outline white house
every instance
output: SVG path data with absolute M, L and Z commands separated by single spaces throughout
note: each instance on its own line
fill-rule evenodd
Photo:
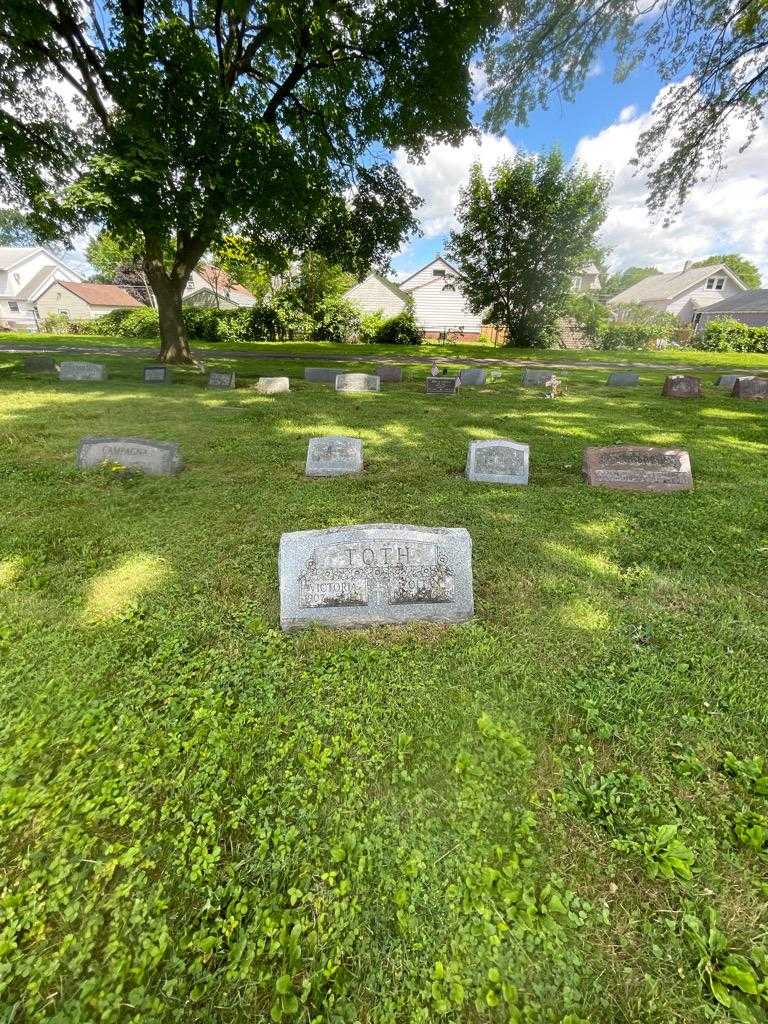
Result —
M 585 265 L 574 277 L 572 283 L 572 290 L 577 294 L 581 294 L 599 291 L 601 287 L 599 268 L 592 262 Z
M 725 264 L 714 264 L 693 268 L 687 262 L 682 271 L 655 275 L 645 278 L 608 300 L 608 305 L 614 308 L 621 305 L 638 304 L 653 310 L 672 313 L 685 323 L 695 322 L 700 311 L 715 303 L 747 289 L 741 281 Z
M 386 316 L 392 316 L 402 311 L 410 298 L 413 303 L 416 319 L 427 337 L 437 338 L 449 331 L 458 331 L 468 340 L 479 337 L 482 331 L 483 315 L 471 312 L 461 286 L 462 274 L 441 257 L 437 257 L 397 285 L 374 271 L 346 292 L 344 296 L 366 313 L 382 312 Z
M 55 281 L 82 282 L 83 276 L 71 268 L 52 251 L 44 247 L 0 247 L 0 325 L 18 331 L 36 331 L 38 326 L 37 301 Z
M 235 281 L 225 272 L 211 265 L 201 263 L 191 274 L 186 286 L 182 302 L 189 305 L 232 309 L 256 305 L 256 297 L 247 289 Z

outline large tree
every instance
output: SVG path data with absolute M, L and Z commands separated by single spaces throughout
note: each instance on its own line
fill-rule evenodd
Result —
M 486 178 L 479 163 L 472 168 L 469 184 L 462 192 L 457 210 L 458 229 L 451 234 L 448 252 L 463 276 L 462 287 L 474 312 L 486 311 L 487 321 L 506 327 L 508 345 L 536 346 L 550 342 L 555 324 L 565 308 L 574 275 L 578 273 L 593 250 L 595 235 L 605 216 L 605 203 L 610 184 L 599 174 L 589 175 L 577 167 L 568 167 L 558 150 L 548 154 L 501 161 Z
M 12 247 L 32 247 L 40 245 L 43 240 L 30 219 L 29 215 L 15 208 L 0 208 L 0 245 Z
M 751 141 L 768 107 L 768 3 L 764 0 L 736 0 L 732 3 L 696 0 L 589 0 L 544 0 L 531 5 L 514 0 L 505 6 L 506 28 L 489 50 L 486 65 L 489 83 L 486 124 L 500 130 L 511 119 L 524 124 L 531 109 L 564 99 L 572 100 L 583 85 L 603 47 L 612 40 L 617 52 L 617 80 L 623 80 L 641 63 L 652 63 L 668 87 L 658 97 L 649 125 L 641 134 L 637 153 L 639 164 L 650 171 L 649 206 L 673 214 L 695 183 L 712 175 L 721 165 L 725 143 L 741 121 L 745 138 L 738 141 L 743 145 Z
M 328 253 L 352 269 L 381 260 L 385 249 L 414 227 L 414 199 L 390 164 L 372 161 L 372 153 L 397 147 L 419 155 L 431 140 L 457 143 L 471 128 L 469 59 L 498 26 L 499 8 L 482 0 L 370 0 L 365 4 L 319 0 L 152 0 L 5 0 L 0 11 L 0 199 L 29 205 L 37 227 L 52 237 L 94 221 L 123 237 L 142 239 L 143 266 L 159 306 L 162 360 L 184 361 L 190 358 L 180 315 L 185 283 L 201 256 L 231 227 L 256 242 L 264 259 L 306 248 Z M 77 117 L 67 115 L 60 97 L 64 88 L 73 93 Z
M 739 278 L 748 289 L 760 289 L 761 279 L 758 268 L 749 260 L 738 254 L 716 254 L 693 264 L 693 267 L 702 267 L 712 264 L 722 263 L 729 267 Z

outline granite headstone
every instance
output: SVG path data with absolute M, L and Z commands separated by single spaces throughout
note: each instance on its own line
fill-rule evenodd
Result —
M 460 377 L 437 376 L 439 377 L 429 376 L 426 378 L 425 393 L 432 395 L 457 395 L 460 382 Z
M 732 391 L 737 381 L 743 379 L 752 379 L 747 375 L 729 374 L 719 376 L 716 382 L 716 386 L 732 393 Z
M 54 371 L 56 367 L 55 361 L 53 356 L 45 355 L 31 355 L 24 358 L 24 369 L 29 372 L 44 371 Z
M 338 392 L 376 392 L 380 391 L 380 378 L 376 375 L 365 374 L 363 373 L 352 372 L 350 373 L 340 373 L 335 376 L 335 390 Z
M 753 377 L 744 377 L 735 382 L 732 392 L 732 396 L 741 399 L 748 399 L 753 400 L 768 399 L 768 378 L 764 377 L 755 376 Z
M 58 367 L 58 376 L 59 380 L 73 381 L 105 381 L 107 378 L 107 370 L 105 365 L 95 363 L 79 361 L 62 361 Z
M 143 380 L 145 384 L 167 384 L 172 382 L 172 374 L 168 367 L 162 366 L 153 366 L 149 367 L 145 367 L 143 371 Z
M 309 382 L 334 383 L 339 371 L 335 368 L 331 367 L 306 367 L 304 371 L 304 379 Z
M 283 630 L 293 630 L 312 625 L 341 628 L 420 621 L 455 623 L 465 621 L 473 616 L 472 541 L 466 528 L 433 528 L 394 524 L 370 524 L 282 534 L 279 555 L 280 620 Z
M 698 398 L 703 396 L 702 388 L 700 378 L 680 374 L 667 376 L 665 380 L 662 391 L 663 397 L 676 398 Z
M 97 468 L 105 462 L 118 464 L 132 470 L 138 470 L 149 475 L 174 475 L 184 468 L 179 443 L 157 441 L 134 437 L 86 437 L 80 441 L 76 455 L 76 467 L 82 469 Z
M 308 445 L 305 472 L 307 476 L 333 476 L 359 473 L 363 467 L 363 458 L 362 441 L 358 438 L 337 435 L 311 438 Z
M 522 386 L 541 386 L 546 384 L 556 372 L 554 370 L 532 369 L 524 369 L 522 376 Z
M 479 368 L 465 368 L 460 371 L 460 381 L 463 386 L 484 386 L 486 383 L 486 370 Z
M 639 384 L 639 374 L 627 371 L 616 371 L 609 374 L 607 384 L 610 386 L 622 387 L 635 386 Z
M 257 382 L 256 387 L 257 392 L 263 394 L 272 394 L 290 392 L 290 379 L 286 376 L 281 377 L 260 377 Z
M 217 389 L 232 389 L 236 388 L 236 376 L 235 372 L 210 371 L 207 384 L 208 388 Z
M 499 484 L 524 485 L 528 483 L 529 471 L 529 446 L 506 439 L 471 441 L 469 445 L 465 473 L 468 480 L 475 482 Z
M 378 364 L 375 368 L 375 374 L 379 377 L 382 382 L 389 383 L 401 383 L 403 379 L 403 371 L 401 366 L 390 364 Z
M 618 490 L 665 492 L 693 489 L 693 483 L 689 454 L 683 450 L 637 445 L 587 447 L 583 453 L 582 475 L 589 485 Z

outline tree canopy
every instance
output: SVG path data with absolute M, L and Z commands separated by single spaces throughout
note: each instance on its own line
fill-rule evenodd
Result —
M 739 278 L 748 289 L 755 289 L 761 287 L 761 279 L 759 271 L 755 264 L 739 254 L 717 254 L 693 264 L 694 267 L 702 267 L 709 264 L 722 263 L 729 267 Z
M 45 240 L 36 229 L 28 214 L 14 208 L 0 208 L 0 246 L 27 247 L 40 245 Z

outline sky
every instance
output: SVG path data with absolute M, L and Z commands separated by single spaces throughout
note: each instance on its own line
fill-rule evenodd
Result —
M 768 118 L 763 123 L 751 147 L 740 154 L 738 134 L 729 146 L 725 170 L 719 177 L 696 186 L 676 221 L 664 229 L 661 217 L 651 218 L 646 209 L 646 179 L 630 165 L 638 136 L 647 123 L 649 110 L 664 84 L 651 67 L 641 66 L 624 83 L 613 82 L 613 55 L 607 48 L 595 63 L 583 90 L 572 104 L 557 103 L 548 110 L 534 111 L 526 128 L 510 127 L 501 137 L 480 131 L 479 138 L 466 140 L 461 147 L 434 146 L 423 164 L 410 164 L 402 152 L 395 153 L 395 162 L 406 182 L 424 200 L 420 212 L 422 236 L 408 241 L 392 260 L 393 276 L 402 279 L 440 253 L 453 223 L 453 213 L 460 189 L 465 185 L 471 164 L 478 158 L 486 171 L 501 159 L 520 151 L 535 152 L 558 146 L 569 160 L 577 161 L 588 169 L 606 172 L 613 182 L 606 220 L 598 238 L 610 251 L 608 262 L 613 271 L 632 266 L 654 266 L 663 271 L 681 270 L 686 260 L 699 260 L 715 253 L 738 252 L 757 264 L 768 287 Z M 483 110 L 484 77 L 481 68 L 474 69 L 476 119 L 479 123 Z

